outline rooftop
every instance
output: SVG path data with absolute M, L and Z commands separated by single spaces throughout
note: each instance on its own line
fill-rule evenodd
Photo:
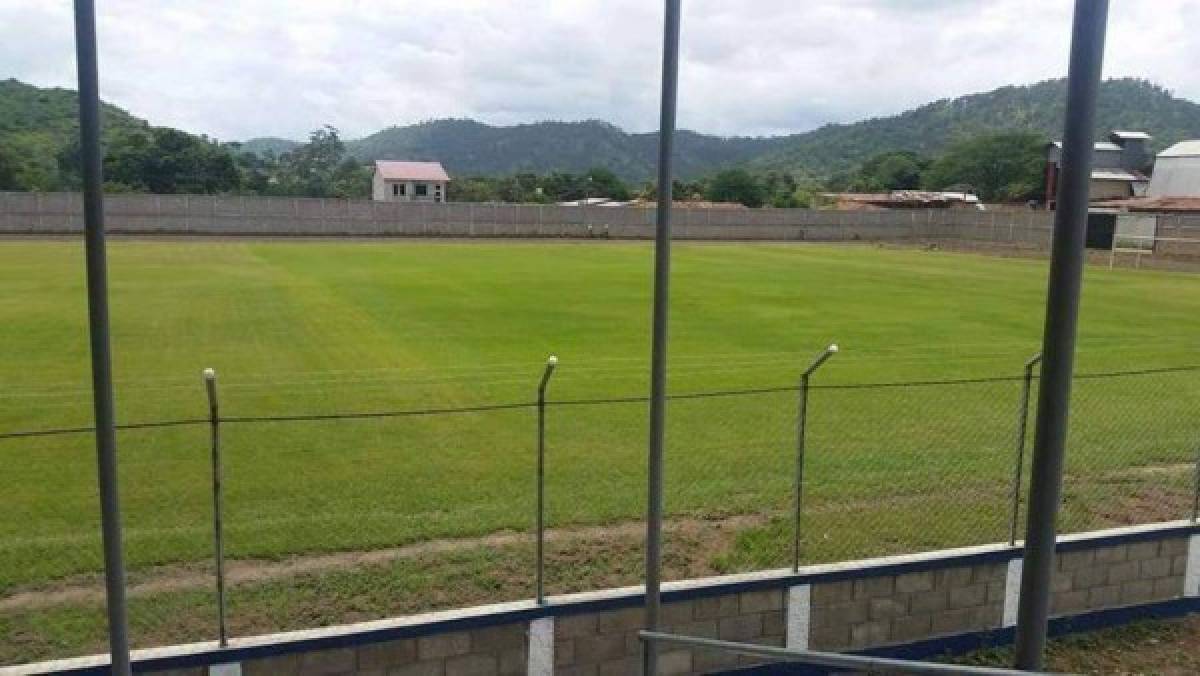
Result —
M 1121 209 L 1133 212 L 1160 212 L 1191 213 L 1200 212 L 1200 198 L 1194 197 L 1138 197 L 1099 201 L 1091 203 L 1091 207 L 1108 207 Z
M 1121 151 L 1122 149 L 1120 145 L 1107 141 L 1097 141 L 1094 145 L 1094 149 L 1100 151 Z M 1062 141 L 1055 141 L 1050 144 L 1058 148 L 1062 148 Z
M 376 169 L 385 180 L 445 181 L 451 180 L 442 165 L 438 162 L 395 161 L 389 160 L 376 160 L 375 165 Z
M 1145 181 L 1149 180 L 1147 177 L 1139 172 L 1129 171 L 1123 169 L 1103 168 L 1098 168 L 1091 171 L 1091 179 L 1096 180 L 1129 181 Z
M 1171 146 L 1159 154 L 1158 157 L 1189 157 L 1200 156 L 1200 140 L 1189 140 L 1177 143 Z

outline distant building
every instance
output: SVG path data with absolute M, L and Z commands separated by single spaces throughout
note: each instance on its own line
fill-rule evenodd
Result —
M 423 162 L 380 160 L 375 162 L 372 195 L 374 201 L 398 201 L 441 202 L 446 200 L 447 186 L 451 179 L 439 162 Z
M 1145 195 L 1149 180 L 1143 172 L 1149 161 L 1146 145 L 1152 136 L 1144 132 L 1114 130 L 1109 135 L 1109 141 L 1095 142 L 1090 187 L 1090 198 L 1094 200 L 1121 199 Z M 1058 141 L 1046 145 L 1045 187 L 1047 208 L 1053 210 L 1061 171 L 1062 143 Z
M 832 202 L 837 210 L 914 209 L 947 208 L 967 208 L 981 210 L 986 209 L 976 195 L 968 192 L 898 190 L 887 193 L 823 193 L 821 197 Z
M 1156 159 L 1153 173 L 1147 193 L 1148 198 L 1178 198 L 1182 197 L 1195 198 L 1200 197 L 1200 140 L 1190 140 L 1177 143 L 1159 154 Z

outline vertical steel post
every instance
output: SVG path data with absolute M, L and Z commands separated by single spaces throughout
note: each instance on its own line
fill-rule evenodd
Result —
M 537 496 L 536 517 L 536 600 L 539 605 L 544 605 L 544 550 L 545 530 L 544 526 L 545 464 L 545 395 L 548 383 L 557 365 L 557 356 L 551 355 L 548 359 L 538 388 L 537 397 L 537 479 L 536 492 Z
M 216 579 L 218 626 L 218 640 L 221 647 L 227 647 L 226 602 L 224 564 L 222 467 L 220 447 L 220 423 L 215 371 L 209 367 L 203 371 L 209 405 L 211 438 L 211 466 L 214 530 L 214 548 Z
M 131 674 L 128 638 L 125 579 L 118 486 L 117 456 L 111 362 L 103 201 L 102 153 L 100 137 L 100 110 L 94 0 L 74 0 L 74 10 L 81 147 L 83 206 L 90 342 L 99 485 L 101 508 L 109 644 L 112 673 L 119 676 Z
M 1084 265 L 1086 226 L 1097 95 L 1101 76 L 1109 0 L 1075 0 L 1065 116 L 1061 180 L 1059 187 L 1051 253 L 1038 404 L 1035 432 L 1025 550 L 1016 636 L 1015 666 L 1020 669 L 1041 670 L 1048 624 L 1051 580 L 1055 558 L 1057 512 L 1060 504 L 1079 300 Z
M 798 573 L 801 557 L 801 526 L 806 430 L 807 406 L 810 377 L 824 362 L 839 351 L 838 344 L 831 344 L 821 352 L 803 373 L 800 381 L 797 420 L 795 485 L 794 484 L 793 571 Z
M 658 630 L 660 614 L 662 524 L 663 518 L 663 465 L 665 426 L 667 341 L 669 298 L 673 162 L 673 146 L 676 116 L 681 0 L 664 0 L 664 28 L 657 182 L 658 190 L 656 217 L 653 314 L 652 319 L 651 396 L 649 410 L 647 534 L 646 540 L 645 591 L 645 629 Z M 657 674 L 657 645 L 651 641 L 643 641 L 643 675 L 650 676 Z
M 1024 456 L 1027 432 L 1028 408 L 1034 368 L 1041 360 L 1040 352 L 1025 362 L 1018 414 L 1018 419 L 1016 435 L 1016 455 L 1011 502 L 1009 546 L 1015 546 L 1020 506 L 1020 494 L 1022 481 Z

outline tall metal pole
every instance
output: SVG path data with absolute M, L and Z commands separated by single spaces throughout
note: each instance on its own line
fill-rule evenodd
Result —
M 227 647 L 226 603 L 224 561 L 222 467 L 220 443 L 220 422 L 215 370 L 208 368 L 203 372 L 209 404 L 211 437 L 211 464 L 214 534 L 214 549 L 217 593 L 218 639 L 220 647 Z
M 794 494 L 793 555 L 793 571 L 798 573 L 801 555 L 801 526 L 806 438 L 807 407 L 810 377 L 823 363 L 839 351 L 837 344 L 831 344 L 820 353 L 803 373 L 801 377 L 797 416 L 796 457 L 796 464 Z
M 1025 364 L 1018 414 L 1018 419 L 1016 437 L 1016 455 L 1011 499 L 1009 545 L 1015 546 L 1019 517 L 1022 476 L 1027 433 L 1028 410 L 1034 369 L 1041 359 L 1040 353 L 1030 358 Z
M 648 486 L 645 588 L 645 629 L 653 630 L 659 629 L 660 605 L 662 525 L 663 517 L 663 461 L 664 449 L 667 342 L 670 264 L 672 192 L 672 162 L 676 112 L 681 0 L 665 0 L 664 33 L 659 136 L 657 220 L 656 224 L 651 379 L 651 398 L 649 412 Z M 650 676 L 657 674 L 657 644 L 646 640 L 643 644 L 643 675 Z
M 536 492 L 537 496 L 536 533 L 536 600 L 539 605 L 545 605 L 544 589 L 544 552 L 545 530 L 544 526 L 545 464 L 545 394 L 548 383 L 558 361 L 556 356 L 552 355 L 548 359 L 537 391 L 537 481 Z
M 1043 356 L 1035 432 L 1025 550 L 1016 636 L 1015 667 L 1035 671 L 1042 667 L 1048 622 L 1050 585 L 1055 560 L 1056 520 L 1060 502 L 1079 300 L 1084 263 L 1086 227 L 1097 95 L 1100 84 L 1109 0 L 1076 0 L 1075 4 L 1067 88 L 1061 181 L 1059 188 L 1051 254 L 1043 345 Z
M 102 155 L 100 136 L 100 110 L 94 5 L 93 0 L 74 0 L 74 14 L 77 61 L 86 269 L 94 408 L 105 571 L 106 600 L 112 673 L 121 676 L 131 674 L 127 627 L 127 613 L 118 484 L 110 344 L 103 200 Z

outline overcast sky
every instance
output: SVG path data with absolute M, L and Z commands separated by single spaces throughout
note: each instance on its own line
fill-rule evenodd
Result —
M 100 0 L 99 32 L 102 97 L 150 121 L 230 140 L 267 135 L 301 138 L 321 123 L 332 123 L 351 139 L 386 127 L 442 117 L 470 117 L 493 124 L 600 118 L 637 132 L 656 128 L 663 4 L 655 0 L 204 0 Z M 679 122 L 681 127 L 728 135 L 762 135 L 804 131 L 826 123 L 891 114 L 931 100 L 1061 76 L 1066 68 L 1071 1 L 1065 0 L 684 0 Z M 1185 97 L 1200 101 L 1200 0 L 1113 0 L 1105 75 L 1147 77 Z M 13 77 L 42 86 L 76 86 L 70 0 L 0 0 L 0 78 Z

